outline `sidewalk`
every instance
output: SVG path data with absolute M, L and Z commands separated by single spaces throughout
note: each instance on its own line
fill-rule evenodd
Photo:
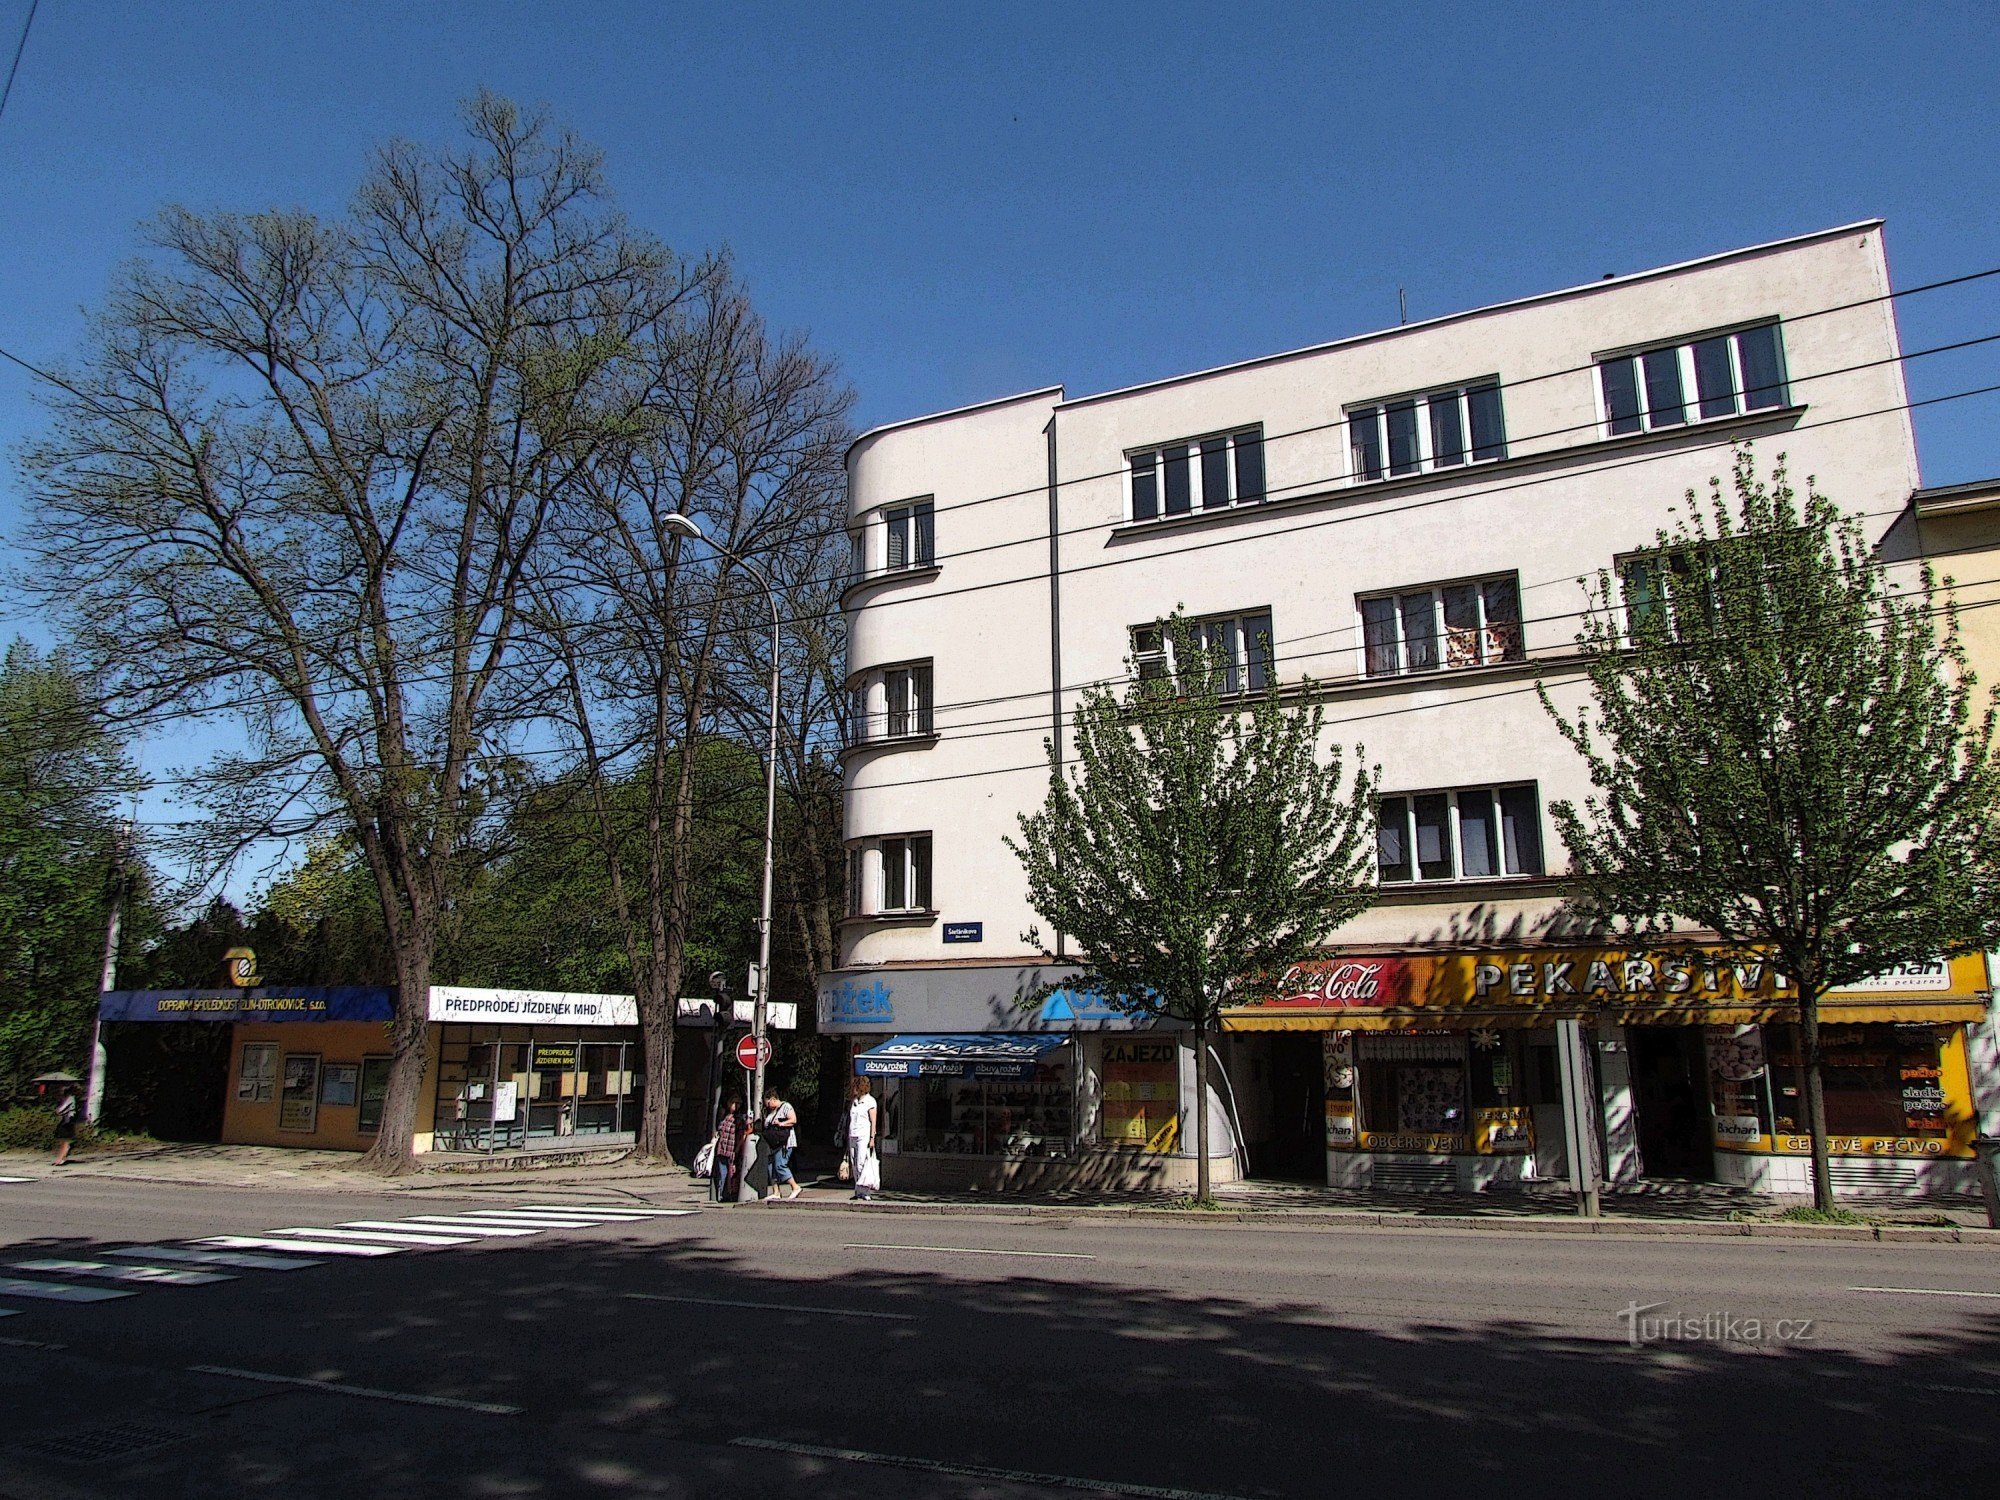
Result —
M 1195 1227 L 1252 1224 L 1303 1229 L 1434 1228 L 1592 1235 L 1707 1236 L 2000 1245 L 2000 1230 L 1988 1229 L 1980 1200 L 1842 1199 L 1873 1222 L 1866 1225 L 1822 1225 L 1779 1220 L 1777 1214 L 1799 1200 L 1771 1199 L 1706 1184 L 1647 1184 L 1643 1189 L 1605 1194 L 1603 1218 L 1583 1220 L 1566 1190 L 1542 1188 L 1478 1195 L 1363 1193 L 1303 1184 L 1254 1181 L 1217 1186 L 1217 1208 L 1197 1211 L 1176 1195 L 1120 1193 L 1026 1195 L 891 1193 L 870 1201 L 862 1211 L 874 1214 L 1100 1222 L 1134 1219 Z M 559 1188 L 639 1195 L 658 1202 L 707 1203 L 707 1186 L 680 1167 L 649 1167 L 622 1159 L 582 1164 L 548 1161 L 531 1168 L 484 1161 L 476 1171 L 444 1158 L 403 1177 L 386 1178 L 358 1169 L 354 1153 L 230 1145 L 174 1144 L 82 1153 L 58 1170 L 44 1153 L 0 1153 L 0 1176 L 50 1177 L 375 1195 L 415 1193 L 475 1196 L 492 1189 Z M 830 1176 L 808 1178 L 801 1198 L 769 1204 L 771 1210 L 854 1210 L 851 1190 Z

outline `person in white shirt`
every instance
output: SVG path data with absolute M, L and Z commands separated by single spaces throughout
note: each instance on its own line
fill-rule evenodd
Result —
M 880 1167 L 877 1152 L 878 1128 L 878 1109 L 867 1078 L 857 1076 L 851 1084 L 847 1136 L 848 1158 L 855 1199 L 865 1201 L 880 1192 Z

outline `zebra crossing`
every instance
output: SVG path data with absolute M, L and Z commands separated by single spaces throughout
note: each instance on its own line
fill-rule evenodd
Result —
M 238 1280 L 240 1273 L 289 1272 L 327 1264 L 330 1258 L 375 1258 L 422 1250 L 444 1250 L 531 1237 L 555 1230 L 592 1228 L 692 1215 L 698 1211 L 619 1204 L 561 1204 L 523 1205 L 412 1215 L 396 1219 L 358 1219 L 322 1226 L 295 1226 L 251 1234 L 213 1235 L 172 1243 L 121 1246 L 89 1257 L 42 1257 L 0 1262 L 0 1298 L 39 1302 L 92 1303 L 119 1300 L 155 1286 L 200 1286 Z M 0 1317 L 14 1316 L 23 1309 L 0 1305 Z

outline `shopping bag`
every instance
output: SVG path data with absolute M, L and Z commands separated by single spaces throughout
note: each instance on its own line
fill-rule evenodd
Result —
M 879 1158 L 871 1152 L 864 1159 L 856 1186 L 859 1191 L 880 1191 L 881 1179 Z
M 713 1138 L 696 1152 L 691 1166 L 692 1176 L 704 1179 L 712 1174 L 717 1146 L 717 1141 Z

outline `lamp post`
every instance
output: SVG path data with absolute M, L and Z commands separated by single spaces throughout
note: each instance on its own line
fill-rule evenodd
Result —
M 773 588 L 764 572 L 724 545 L 706 536 L 694 519 L 678 511 L 662 517 L 662 524 L 671 534 L 706 542 L 726 561 L 749 573 L 764 590 L 771 613 L 771 648 L 764 846 L 759 932 L 758 981 L 752 1009 L 752 1034 L 756 1042 L 756 1065 L 745 1110 L 745 1136 L 741 1148 L 738 1202 L 750 1198 L 749 1168 L 754 1164 L 760 1143 L 757 1132 L 747 1129 L 761 1107 L 764 1090 L 768 994 L 769 996 L 775 826 L 775 794 L 778 748 L 780 618 Z

